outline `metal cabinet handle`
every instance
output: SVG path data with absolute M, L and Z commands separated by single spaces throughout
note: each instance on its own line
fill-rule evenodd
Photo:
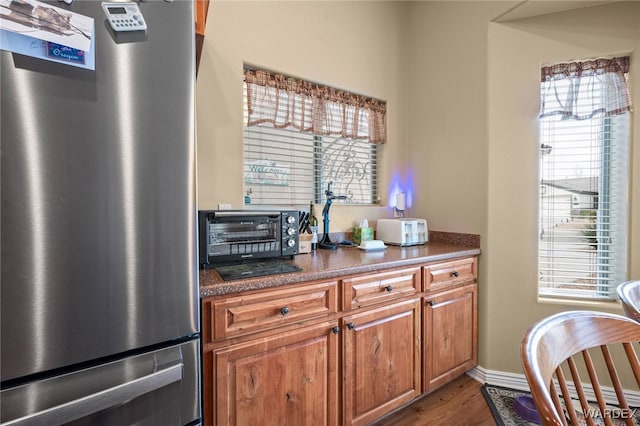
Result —
M 335 334 L 339 334 L 341 330 L 339 326 L 335 326 L 337 327 L 333 327 L 332 332 Z
M 351 322 L 347 324 L 347 328 L 350 330 L 353 330 L 355 328 L 355 324 L 352 322 Z
M 432 307 L 434 306 L 434 302 L 433 300 L 429 300 L 427 303 L 428 305 Z
M 387 285 L 385 288 L 386 291 L 390 293 L 391 291 L 392 293 L 393 287 L 391 285 Z
M 450 274 L 454 277 L 458 277 L 459 276 L 459 272 L 457 271 L 455 271 Z
M 125 403 L 135 398 L 181 380 L 183 375 L 183 364 L 180 363 L 122 384 L 61 404 L 57 406 L 4 423 L 3 426 L 11 425 L 56 424 L 62 419 L 69 422 L 88 416 L 99 411 Z
M 289 309 L 286 305 L 284 308 L 283 306 L 280 310 L 281 315 L 285 316 L 286 315 L 289 313 Z

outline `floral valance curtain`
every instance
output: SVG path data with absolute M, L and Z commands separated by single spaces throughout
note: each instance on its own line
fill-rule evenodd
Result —
M 247 93 L 247 104 L 248 110 L 247 127 L 267 123 L 277 128 L 293 128 L 303 132 L 310 132 L 317 135 L 329 135 L 362 140 L 367 140 L 372 143 L 386 143 L 386 103 L 378 100 L 264 70 L 245 69 L 245 78 Z
M 625 75 L 629 70 L 629 56 L 609 59 L 597 59 L 581 62 L 562 63 L 541 68 L 542 100 L 540 118 L 561 114 L 563 119 L 573 119 L 580 120 L 589 119 L 598 114 L 603 114 L 607 116 L 622 114 L 631 110 L 631 103 Z

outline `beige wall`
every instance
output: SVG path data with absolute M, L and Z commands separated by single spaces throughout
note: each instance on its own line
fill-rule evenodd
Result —
M 450 2 L 424 1 L 408 3 L 409 29 L 409 137 L 410 145 L 409 168 L 416 177 L 415 211 L 418 215 L 428 218 L 431 228 L 446 231 L 485 234 L 487 215 L 487 38 L 489 21 L 507 8 L 508 2 Z
M 383 148 L 381 188 L 382 206 L 387 204 L 388 177 L 393 173 L 402 173 L 406 162 L 407 131 L 406 38 L 404 8 L 393 2 L 336 2 L 214 1 L 210 5 L 204 48 L 197 81 L 198 201 L 200 209 L 217 208 L 219 203 L 230 203 L 235 208 L 242 208 L 243 194 L 242 159 L 242 80 L 243 62 L 388 101 L 388 142 Z M 331 232 L 346 231 L 365 217 L 373 222 L 380 217 L 391 217 L 392 209 L 380 207 L 357 208 L 335 204 L 331 210 Z
M 408 167 L 414 174 L 416 183 L 415 216 L 427 218 L 430 229 L 480 234 L 482 255 L 479 260 L 479 364 L 484 367 L 488 362 L 486 349 L 489 345 L 488 306 L 492 288 L 484 266 L 491 253 L 487 252 L 488 172 L 487 78 L 487 33 L 490 20 L 512 6 L 507 2 L 447 2 L 426 1 L 409 3 L 409 85 L 409 146 L 410 153 Z
M 489 127 L 488 231 L 486 235 L 485 288 L 487 301 L 482 317 L 486 333 L 483 347 L 484 365 L 488 369 L 521 372 L 518 360 L 520 338 L 530 324 L 543 316 L 562 310 L 589 308 L 621 313 L 618 303 L 592 305 L 556 304 L 536 300 L 537 272 L 536 258 L 537 242 L 538 145 L 536 116 L 539 111 L 539 64 L 619 54 L 632 54 L 630 79 L 633 103 L 640 106 L 640 64 L 637 59 L 640 52 L 640 2 L 621 2 L 612 4 L 502 24 L 491 24 L 489 29 L 488 92 Z M 630 278 L 640 279 L 640 131 L 640 121 L 637 114 L 632 114 L 632 128 L 637 129 L 632 136 L 630 206 Z
M 537 197 L 537 116 L 539 105 L 539 66 L 544 62 L 623 53 L 632 54 L 632 97 L 636 107 L 640 101 L 640 67 L 636 60 L 640 45 L 640 2 L 625 2 L 496 25 L 490 22 L 517 2 L 449 1 L 388 2 L 366 1 L 324 2 L 212 1 L 197 88 L 199 208 L 215 208 L 219 202 L 242 206 L 242 66 L 245 62 L 387 100 L 389 143 L 384 148 L 383 187 L 394 174 L 414 183 L 414 204 L 410 215 L 428 218 L 430 229 L 481 234 L 482 244 L 480 263 L 480 332 L 479 365 L 490 370 L 520 373 L 519 346 L 524 330 L 543 315 L 580 306 L 543 303 L 536 301 Z M 632 152 L 631 225 L 630 278 L 640 279 L 640 170 L 640 132 L 634 132 Z M 332 231 L 346 230 L 363 216 L 371 220 L 390 215 L 390 208 L 332 207 Z M 600 306 L 594 308 L 622 312 L 617 305 Z M 380 192 L 386 205 L 386 187 Z M 636 115 L 633 127 L 640 128 Z

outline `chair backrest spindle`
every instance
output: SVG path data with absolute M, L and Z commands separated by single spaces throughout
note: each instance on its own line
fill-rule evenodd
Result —
M 634 374 L 638 387 L 640 387 L 640 361 L 636 352 L 631 343 L 624 343 L 623 346 L 626 354 L 629 361 L 630 366 Z

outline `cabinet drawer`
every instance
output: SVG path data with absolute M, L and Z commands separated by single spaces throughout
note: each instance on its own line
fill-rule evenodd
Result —
M 464 283 L 471 282 L 475 282 L 477 277 L 477 257 L 473 257 L 430 265 L 423 268 L 423 275 L 424 291 L 429 291 L 442 289 Z
M 215 340 L 265 330 L 279 326 L 314 318 L 337 312 L 337 282 L 333 281 L 292 288 L 285 288 L 257 293 L 226 298 L 222 300 L 212 300 L 207 302 L 211 320 L 210 328 L 214 336 L 204 336 Z
M 420 287 L 420 272 L 419 268 L 408 268 L 403 269 L 371 274 L 350 278 L 343 279 L 343 287 L 344 295 L 343 299 L 344 309 L 348 310 L 383 302 L 390 301 L 406 296 L 411 295 L 419 291 Z

